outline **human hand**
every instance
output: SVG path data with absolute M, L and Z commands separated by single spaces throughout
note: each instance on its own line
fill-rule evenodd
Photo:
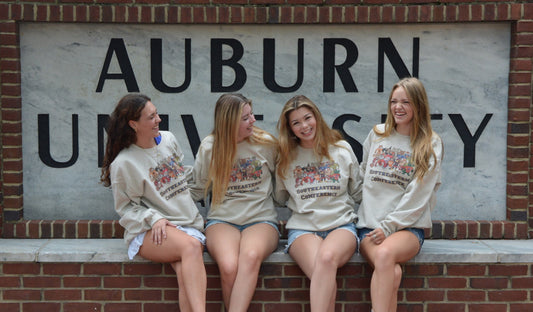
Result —
M 370 238 L 373 243 L 377 245 L 381 244 L 384 240 L 386 238 L 384 233 L 382 229 L 381 228 L 377 228 L 367 234 L 366 233 L 366 237 Z
M 152 228 L 152 239 L 155 245 L 161 245 L 164 239 L 166 239 L 166 227 L 169 222 L 166 219 L 162 218 L 155 222 Z

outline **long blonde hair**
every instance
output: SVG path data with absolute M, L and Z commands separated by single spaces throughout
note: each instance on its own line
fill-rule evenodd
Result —
M 248 99 L 241 94 L 222 94 L 216 103 L 214 117 L 214 128 L 211 134 L 214 139 L 212 150 L 212 154 L 209 167 L 208 180 L 205 190 L 206 195 L 210 190 L 212 194 L 212 203 L 214 206 L 223 202 L 228 186 L 237 151 L 237 136 L 243 108 L 246 104 L 252 106 L 252 101 Z M 251 136 L 245 139 L 255 144 L 277 144 L 276 139 L 269 133 L 253 125 L 253 131 Z
M 391 108 L 391 101 L 394 91 L 400 87 L 404 89 L 409 99 L 413 112 L 413 118 L 410 131 L 410 143 L 412 150 L 412 161 L 415 163 L 416 169 L 414 177 L 421 179 L 428 172 L 430 165 L 430 158 L 433 157 L 437 161 L 435 152 L 432 147 L 432 141 L 433 131 L 431 126 L 431 122 L 429 110 L 429 104 L 426 92 L 424 86 L 417 78 L 409 77 L 401 80 L 394 85 L 389 96 L 387 117 L 385 123 L 385 128 L 383 132 L 379 131 L 376 126 L 373 129 L 376 134 L 383 137 L 389 136 L 396 127 L 396 125 Z
M 300 139 L 296 137 L 290 126 L 289 115 L 294 111 L 303 107 L 308 108 L 313 114 L 316 121 L 316 132 L 314 142 L 314 153 L 320 158 L 324 157 L 331 159 L 328 149 L 330 145 L 334 144 L 343 138 L 341 134 L 336 130 L 330 128 L 324 120 L 317 106 L 309 99 L 303 95 L 297 95 L 287 101 L 283 108 L 277 125 L 279 136 L 277 167 L 277 174 L 284 179 L 286 171 L 290 163 L 297 157 L 296 148 L 300 143 Z

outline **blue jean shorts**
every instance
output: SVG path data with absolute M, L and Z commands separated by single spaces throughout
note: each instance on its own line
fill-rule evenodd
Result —
M 268 221 L 261 221 L 249 223 L 244 225 L 240 225 L 221 220 L 215 219 L 208 219 L 206 223 L 205 229 L 215 224 L 221 224 L 219 223 L 230 225 L 234 227 L 240 231 L 241 232 L 247 228 L 254 225 L 262 223 L 268 224 L 275 228 L 275 229 L 278 233 L 278 235 L 280 234 L 278 226 L 274 222 Z
M 406 229 L 401 229 L 407 231 L 408 231 L 414 234 L 417 238 L 419 242 L 421 248 L 424 242 L 424 236 L 425 238 L 424 230 L 420 228 L 404 228 Z M 359 237 L 361 241 L 366 237 L 366 233 L 367 234 L 374 230 L 370 228 L 359 228 L 358 231 Z
M 335 230 L 340 229 L 346 230 L 352 233 L 356 238 L 357 242 L 357 246 L 359 246 L 359 238 L 357 234 L 357 230 L 353 222 L 329 230 L 323 231 L 311 231 L 295 229 L 289 229 L 288 234 L 288 240 L 284 250 L 285 253 L 288 253 L 290 247 L 293 242 L 299 237 L 305 234 L 314 234 L 324 239 L 328 236 L 328 234 Z

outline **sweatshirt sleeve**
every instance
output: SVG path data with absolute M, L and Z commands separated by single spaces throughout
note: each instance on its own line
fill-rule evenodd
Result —
M 289 198 L 289 194 L 285 186 L 285 181 L 276 173 L 275 177 L 273 197 L 274 201 L 280 206 L 286 206 L 286 203 Z
M 348 192 L 355 202 L 359 204 L 362 198 L 362 177 L 360 174 L 360 165 L 350 145 L 347 142 L 349 153 L 350 153 L 351 161 L 348 185 Z
M 115 209 L 121 218 L 119 222 L 125 229 L 127 231 L 131 233 L 140 233 L 149 230 L 156 221 L 165 218 L 154 209 L 141 205 L 142 184 L 137 190 L 126 182 L 133 179 L 127 177 L 127 169 L 121 167 L 112 171 L 112 190 L 114 199 Z
M 433 148 L 436 158 L 431 157 L 430 164 L 430 168 L 421 181 L 417 178 L 413 179 L 408 185 L 403 196 L 393 212 L 389 213 L 384 220 L 380 222 L 380 227 L 384 230 L 386 237 L 400 229 L 412 226 L 424 213 L 428 209 L 432 209 L 434 205 L 434 199 L 435 193 L 441 182 L 441 163 L 443 155 L 442 141 L 437 135 L 433 141 Z
M 209 166 L 211 159 L 211 151 L 206 148 L 204 139 L 198 150 L 196 158 L 189 180 L 189 189 L 192 197 L 194 201 L 199 201 L 205 199 L 205 188 L 207 184 L 208 180 L 208 176 Z

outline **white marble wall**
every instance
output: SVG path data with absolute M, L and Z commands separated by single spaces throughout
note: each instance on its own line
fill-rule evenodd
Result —
M 438 194 L 438 205 L 434 212 L 434 219 L 505 220 L 507 99 L 509 63 L 510 25 L 505 23 L 382 25 L 242 25 L 237 26 L 193 25 L 133 25 L 22 23 L 20 29 L 22 88 L 24 215 L 26 219 L 116 219 L 110 190 L 98 184 L 100 171 L 97 165 L 97 114 L 110 114 L 116 102 L 127 90 L 123 81 L 107 79 L 101 93 L 95 91 L 111 38 L 123 38 L 141 92 L 150 96 L 161 114 L 169 114 L 170 129 L 177 137 L 185 151 L 188 165 L 193 163 L 193 157 L 184 129 L 180 114 L 193 114 L 201 139 L 211 131 L 214 104 L 220 93 L 211 93 L 210 43 L 212 38 L 231 38 L 239 40 L 244 46 L 244 55 L 240 62 L 247 72 L 247 82 L 239 91 L 254 101 L 254 113 L 265 115 L 257 125 L 275 133 L 275 126 L 282 106 L 293 94 L 305 94 L 317 103 L 330 124 L 341 114 L 355 114 L 361 117 L 361 121 L 345 123 L 347 133 L 361 143 L 373 125 L 380 122 L 380 114 L 385 113 L 389 89 L 399 79 L 385 57 L 385 92 L 377 92 L 378 62 L 378 38 L 387 37 L 391 39 L 406 65 L 411 70 L 413 38 L 420 38 L 420 63 L 419 76 L 428 91 L 432 114 L 442 114 L 442 120 L 434 120 L 433 126 L 443 139 L 445 146 L 443 185 Z M 323 38 L 347 38 L 356 44 L 359 54 L 351 73 L 359 92 L 347 93 L 337 77 L 334 93 L 323 93 Z M 167 94 L 155 90 L 150 79 L 150 38 L 163 39 L 164 79 L 170 84 L 179 85 L 183 80 L 184 38 L 192 38 L 192 83 L 183 93 Z M 298 38 L 304 38 L 304 80 L 300 89 L 292 93 L 273 93 L 263 85 L 263 38 L 276 38 L 276 78 L 279 84 L 292 85 L 296 79 L 296 55 Z M 45 166 L 38 157 L 37 114 L 49 114 L 51 127 L 51 155 L 57 161 L 67 161 L 71 155 L 71 115 L 77 113 L 79 120 L 79 158 L 72 167 L 56 169 Z M 475 168 L 463 168 L 463 144 L 448 114 L 461 114 L 473 135 L 486 114 L 493 115 L 476 144 Z M 230 84 L 234 76 L 228 69 L 224 74 L 225 84 Z M 337 64 L 344 59 L 342 49 L 338 49 Z M 120 72 L 115 60 L 109 72 Z

